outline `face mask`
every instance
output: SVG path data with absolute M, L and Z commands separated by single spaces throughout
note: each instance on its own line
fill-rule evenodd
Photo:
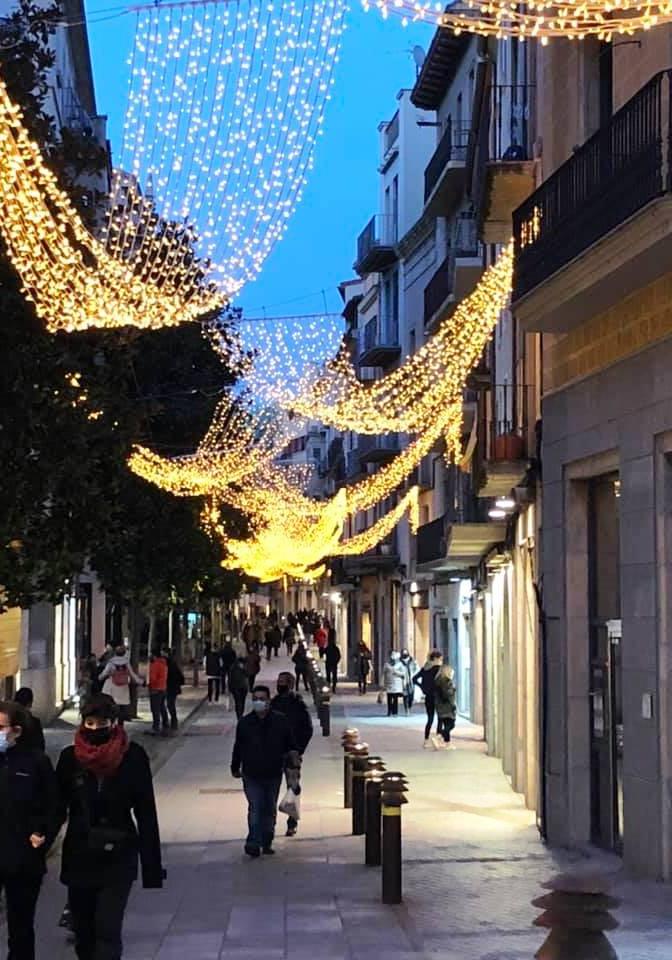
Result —
M 13 742 L 9 740 L 8 736 L 8 732 L 5 730 L 0 730 L 0 754 L 4 754 L 12 745 L 13 747 Z
M 112 733 L 112 727 L 104 727 L 95 729 L 85 728 L 83 730 L 83 736 L 86 741 L 93 746 L 100 746 L 106 744 L 111 739 Z
M 268 705 L 266 701 L 260 701 L 256 700 L 252 702 L 252 707 L 255 712 L 259 715 L 266 713 Z

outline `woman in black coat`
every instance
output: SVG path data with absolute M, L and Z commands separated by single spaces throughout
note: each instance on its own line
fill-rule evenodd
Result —
M 140 863 L 144 888 L 162 888 L 165 873 L 162 867 L 160 841 L 152 778 L 148 757 L 143 748 L 129 741 L 123 727 L 117 723 L 117 707 L 110 696 L 99 694 L 89 699 L 82 709 L 82 724 L 77 732 L 74 745 L 61 753 L 56 772 L 61 798 L 60 822 L 68 821 L 62 855 L 61 880 L 67 886 L 78 959 L 85 960 L 104 957 L 108 960 L 119 960 L 122 955 L 122 928 L 125 909 Z

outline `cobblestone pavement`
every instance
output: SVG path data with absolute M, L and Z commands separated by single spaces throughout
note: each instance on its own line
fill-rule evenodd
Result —
M 423 751 L 421 707 L 416 707 L 417 715 L 387 720 L 373 693 L 362 699 L 348 692 L 336 694 L 332 738 L 316 735 L 307 755 L 303 779 L 303 814 L 297 838 L 285 839 L 280 828 L 276 856 L 249 862 L 241 852 L 246 808 L 240 784 L 228 775 L 234 719 L 224 706 L 203 706 L 156 777 L 168 880 L 163 892 L 135 890 L 129 907 L 125 932 L 125 960 L 375 960 L 530 960 L 545 937 L 531 925 L 538 912 L 529 902 L 541 892 L 538 885 L 559 870 L 618 869 L 618 861 L 602 858 L 570 857 L 548 851 L 540 844 L 532 815 L 511 790 L 498 762 L 486 755 L 475 728 L 460 723 L 454 752 Z M 390 768 L 404 770 L 410 781 L 409 804 L 403 810 L 404 850 L 404 905 L 393 909 L 380 904 L 380 871 L 363 866 L 363 840 L 350 836 L 350 814 L 343 810 L 340 732 L 347 723 L 357 726 L 374 752 L 384 755 Z M 611 938 L 621 960 L 668 960 L 672 954 L 672 889 L 663 885 L 630 883 L 617 872 L 615 892 L 625 900 L 618 914 L 623 926 Z M 53 866 L 40 901 L 38 926 L 38 959 L 65 960 L 73 955 L 56 923 L 64 897 Z M 286 664 L 276 660 L 271 665 L 273 675 Z

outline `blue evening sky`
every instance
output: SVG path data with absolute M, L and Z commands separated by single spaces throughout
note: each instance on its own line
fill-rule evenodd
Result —
M 351 277 L 358 233 L 377 209 L 378 122 L 392 118 L 399 89 L 414 85 L 415 67 L 410 51 L 416 42 L 427 48 L 434 30 L 430 26 L 417 24 L 403 29 L 399 20 L 383 21 L 378 12 L 363 13 L 358 0 L 353 0 L 331 99 L 327 107 L 323 134 L 316 145 L 315 164 L 302 203 L 296 211 L 283 240 L 275 248 L 258 279 L 245 288 L 238 301 L 249 315 L 260 316 L 264 307 L 268 316 L 313 313 L 324 310 L 325 300 L 329 311 L 341 311 L 341 301 L 336 289 L 339 282 Z M 127 81 L 126 59 L 133 41 L 134 19 L 133 15 L 104 19 L 105 0 L 91 0 L 87 3 L 91 47 L 99 112 L 109 116 L 108 130 L 114 152 L 121 140 Z

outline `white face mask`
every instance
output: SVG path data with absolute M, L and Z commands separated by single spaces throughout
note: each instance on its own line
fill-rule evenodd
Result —
M 252 707 L 255 712 L 260 715 L 266 713 L 268 706 L 268 702 L 264 700 L 265 701 L 254 700 L 252 703 Z
M 5 730 L 0 730 L 0 754 L 6 753 L 8 749 L 14 745 L 12 740 L 9 739 L 8 732 Z

